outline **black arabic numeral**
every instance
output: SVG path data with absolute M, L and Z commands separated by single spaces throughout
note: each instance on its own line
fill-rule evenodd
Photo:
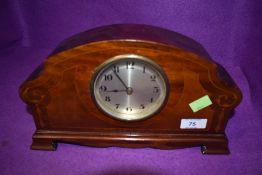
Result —
M 99 90 L 105 92 L 107 89 L 107 87 L 102 85 L 103 86 L 100 86 Z
M 105 101 L 110 102 L 111 100 L 110 96 L 106 96 L 105 99 Z
M 127 107 L 126 110 L 128 111 L 132 111 L 132 108 L 131 107 Z
M 153 93 L 158 93 L 159 91 L 159 87 L 154 87 Z
M 120 105 L 121 104 L 114 104 L 116 105 L 116 109 L 118 109 Z
M 150 100 L 151 103 L 154 101 L 153 96 Z
M 150 77 L 151 81 L 156 81 L 156 75 L 151 75 Z
M 113 78 L 114 77 L 110 74 L 106 75 L 104 75 L 104 80 L 107 81 L 111 81 Z
M 134 69 L 135 62 L 133 61 L 127 61 L 126 64 L 126 68 L 128 69 L 131 68 L 129 69 Z
M 113 71 L 117 73 L 119 73 L 119 66 L 114 65 L 113 67 Z
M 142 104 L 140 105 L 141 109 L 144 109 L 146 107 L 144 106 L 146 105 Z

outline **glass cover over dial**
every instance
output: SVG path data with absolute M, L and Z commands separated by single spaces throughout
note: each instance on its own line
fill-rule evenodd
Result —
M 160 110 L 164 105 L 168 96 L 168 81 L 166 76 L 161 67 L 149 59 L 138 55 L 129 54 L 127 55 L 120 55 L 110 59 L 97 68 L 91 82 L 91 91 L 93 99 L 100 110 L 112 117 L 121 120 L 132 121 L 144 119 L 151 116 L 160 111 Z

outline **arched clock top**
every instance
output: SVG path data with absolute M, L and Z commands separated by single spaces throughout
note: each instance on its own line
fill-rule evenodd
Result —
M 160 27 L 143 24 L 114 24 L 112 25 L 102 26 L 76 34 L 65 40 L 60 43 L 57 47 L 50 55 L 54 55 L 60 52 L 71 49 L 75 47 L 90 43 L 102 41 L 122 40 L 145 41 L 160 43 L 174 47 L 183 49 L 186 51 L 194 53 L 200 55 L 206 59 L 210 59 L 210 57 L 201 44 L 194 40 L 186 36 L 176 32 L 166 29 Z

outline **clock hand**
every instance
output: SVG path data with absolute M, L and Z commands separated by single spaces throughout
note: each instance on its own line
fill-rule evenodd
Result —
M 106 92 L 126 92 L 126 89 L 122 90 L 118 90 L 117 89 L 113 90 L 105 91 Z
M 124 86 L 126 89 L 127 91 L 128 89 L 128 87 L 126 85 L 116 72 L 116 71 L 113 70 L 113 72 L 120 81 Z
M 125 90 L 128 95 L 131 95 L 133 92 L 133 88 L 129 87 L 126 86 L 126 85 L 116 72 L 116 71 L 113 70 L 113 71 L 116 76 L 124 86 L 126 89 L 127 90 Z

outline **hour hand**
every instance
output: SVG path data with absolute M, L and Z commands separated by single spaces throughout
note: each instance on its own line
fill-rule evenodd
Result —
M 107 91 L 105 92 L 126 92 L 126 89 L 119 90 L 116 89 Z

